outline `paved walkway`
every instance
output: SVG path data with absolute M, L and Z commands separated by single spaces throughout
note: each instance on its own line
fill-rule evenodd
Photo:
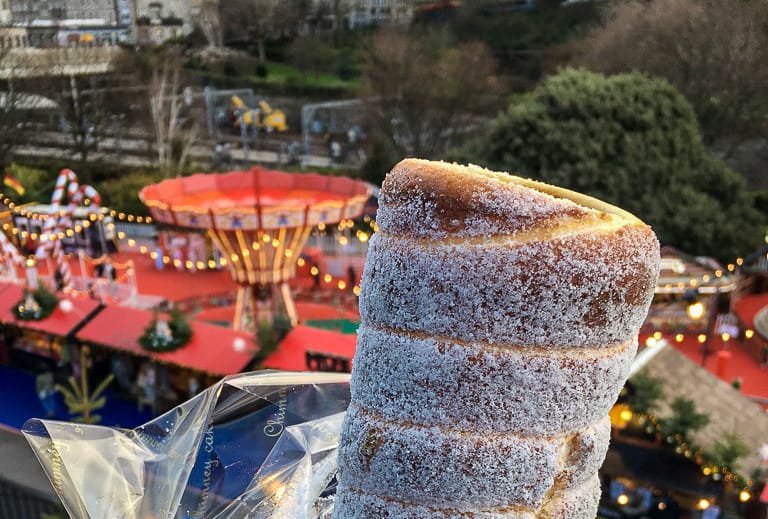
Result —
M 0 480 L 4 480 L 31 492 L 40 497 L 45 498 L 53 502 L 59 501 L 48 479 L 28 443 L 18 431 L 0 426 L 0 457 L 3 461 L 3 468 L 0 472 Z

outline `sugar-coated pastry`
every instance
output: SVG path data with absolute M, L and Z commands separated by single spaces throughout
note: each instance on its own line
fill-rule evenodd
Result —
M 651 229 L 631 214 L 598 200 L 546 184 L 470 166 L 406 159 L 395 166 L 383 183 L 377 220 L 380 230 L 372 237 L 361 284 L 360 309 L 362 319 L 351 381 L 352 403 L 345 419 L 339 451 L 339 486 L 333 519 L 381 518 L 396 519 L 593 519 L 601 493 L 596 472 L 604 459 L 610 434 L 608 412 L 623 385 L 637 347 L 637 332 L 647 313 L 659 269 L 659 245 Z

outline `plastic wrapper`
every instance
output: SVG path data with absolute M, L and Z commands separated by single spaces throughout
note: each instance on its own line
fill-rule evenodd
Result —
M 338 440 L 345 411 L 349 403 L 349 375 L 333 373 L 303 373 L 264 371 L 228 377 L 165 414 L 132 430 L 37 419 L 28 420 L 23 431 L 69 514 L 73 519 L 258 518 L 312 519 L 329 517 L 333 502 Z

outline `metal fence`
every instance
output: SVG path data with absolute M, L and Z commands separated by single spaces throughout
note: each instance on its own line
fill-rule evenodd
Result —
M 63 519 L 68 517 L 58 502 L 53 502 L 49 498 L 41 496 L 10 483 L 0 479 L 0 518 L 5 519 L 48 519 L 59 518 Z

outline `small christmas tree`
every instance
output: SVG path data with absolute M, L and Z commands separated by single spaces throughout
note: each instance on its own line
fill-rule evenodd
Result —
M 192 332 L 191 328 L 183 312 L 174 307 L 171 311 L 169 320 L 162 319 L 159 314 L 156 308 L 153 313 L 153 318 L 145 330 L 144 334 L 139 338 L 139 342 L 144 349 L 154 352 L 165 352 L 175 350 L 187 344 L 191 338 Z
M 35 290 L 30 290 L 25 288 L 22 299 L 12 307 L 13 314 L 19 319 L 24 320 L 33 320 L 37 321 L 47 318 L 55 309 L 58 303 L 58 299 L 56 295 L 46 288 L 44 285 L 40 284 Z
M 106 398 L 101 396 L 115 377 L 111 374 L 105 378 L 96 388 L 93 393 L 89 394 L 88 381 L 86 365 L 87 360 L 86 349 L 84 346 L 80 353 L 80 379 L 79 384 L 75 377 L 70 376 L 68 380 L 69 388 L 58 384 L 55 386 L 56 390 L 62 393 L 66 405 L 70 414 L 74 416 L 75 421 L 88 424 L 96 424 L 101 420 L 101 416 L 92 412 L 102 408 L 106 402 Z

